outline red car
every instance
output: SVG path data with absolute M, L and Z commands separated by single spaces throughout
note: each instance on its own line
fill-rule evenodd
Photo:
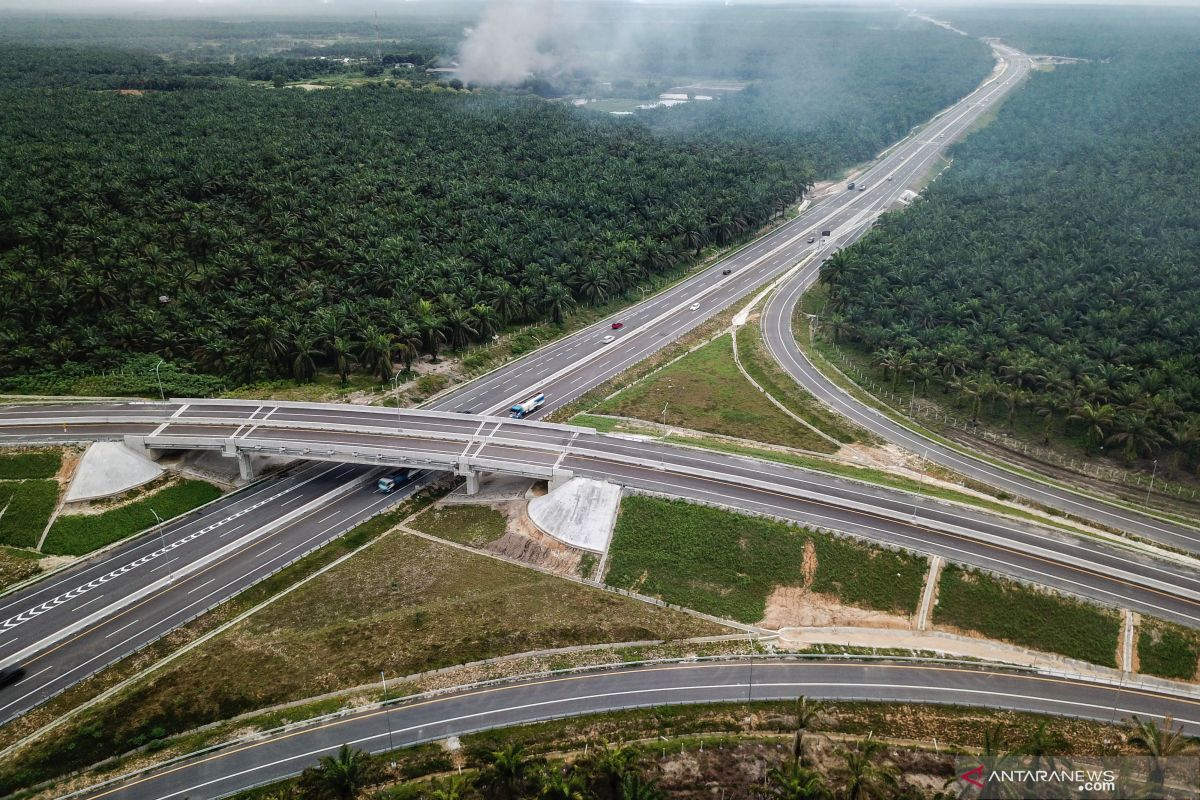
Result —
M 614 330 L 618 330 L 624 327 L 624 322 L 613 322 L 610 327 Z

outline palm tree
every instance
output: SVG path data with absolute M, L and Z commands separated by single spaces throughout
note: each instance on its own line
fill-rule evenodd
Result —
M 603 742 L 588 759 L 589 771 L 593 774 L 604 791 L 605 796 L 615 798 L 619 795 L 621 783 L 634 767 L 638 758 L 637 750 L 621 744 L 614 746 Z
M 625 775 L 622 780 L 617 800 L 666 800 L 667 795 L 653 779 L 646 779 L 634 771 Z
M 759 790 L 763 796 L 780 800 L 826 800 L 832 796 L 822 777 L 817 771 L 793 763 L 780 768 L 771 769 L 767 777 L 767 784 Z
M 487 766 L 478 776 L 477 785 L 489 800 L 517 800 L 524 795 L 529 786 L 532 763 L 526 755 L 522 745 L 511 743 L 501 749 L 489 753 Z
M 847 800 L 888 800 L 898 789 L 897 772 L 895 767 L 888 763 L 877 763 L 876 759 L 884 750 L 882 743 L 869 738 L 855 748 L 841 751 L 846 763 L 834 771 L 842 786 L 842 796 Z
M 1158 452 L 1163 441 L 1163 437 L 1144 415 L 1130 412 L 1117 415 L 1116 420 L 1117 430 L 1107 438 L 1106 443 L 1122 446 L 1126 462 L 1131 463 L 1139 456 L 1151 457 Z
M 368 782 L 370 769 L 369 756 L 363 751 L 351 748 L 348 744 L 343 744 L 335 756 L 322 756 L 319 761 L 316 780 L 326 793 L 339 800 L 352 800 Z
M 1036 771 L 1042 767 L 1043 758 L 1047 769 L 1053 770 L 1057 758 L 1068 750 L 1069 745 L 1066 739 L 1060 734 L 1049 731 L 1047 722 L 1043 721 L 1037 724 L 1026 740 L 1015 752 L 1024 755 L 1031 756 L 1033 760 L 1031 768 Z
M 804 749 L 804 739 L 807 733 L 814 725 L 824 708 L 821 703 L 810 700 L 801 694 L 796 701 L 795 710 L 796 720 L 795 724 L 796 730 L 794 735 L 792 748 L 793 764 L 803 766 L 807 763 Z
M 342 385 L 345 386 L 348 382 L 348 378 L 353 351 L 359 347 L 357 343 L 353 342 L 342 336 L 335 336 L 329 346 L 329 352 L 334 360 L 334 364 Z
M 1128 729 L 1127 739 L 1130 744 L 1147 753 L 1153 762 L 1150 778 L 1151 785 L 1161 790 L 1165 781 L 1167 765 L 1167 759 L 1193 752 L 1197 749 L 1194 741 L 1190 740 L 1183 735 L 1182 728 L 1175 728 L 1173 717 L 1169 715 L 1164 718 L 1161 728 L 1154 720 L 1140 720 L 1136 715 L 1125 722 Z
M 359 359 L 361 364 L 372 372 L 376 377 L 385 382 L 391 379 L 393 373 L 392 364 L 392 339 L 390 335 L 372 325 L 366 328 L 363 333 Z
M 314 359 L 322 354 L 317 346 L 315 337 L 307 333 L 298 334 L 293 342 L 292 373 L 293 377 L 297 382 L 304 383 L 312 382 L 316 372 L 316 364 Z
M 1068 420 L 1080 422 L 1084 428 L 1084 436 L 1090 447 L 1094 448 L 1103 443 L 1108 435 L 1108 429 L 1113 424 L 1115 417 L 1115 411 L 1111 405 L 1089 402 L 1084 402 L 1071 411 Z
M 537 790 L 536 797 L 542 800 L 586 800 L 587 796 L 585 782 L 582 774 L 572 769 L 566 771 L 553 767 L 545 767 L 537 773 Z
M 430 800 L 463 800 L 470 795 L 470 781 L 463 775 L 453 775 L 436 783 L 429 795 Z
M 567 289 L 560 284 L 554 283 L 547 287 L 543 299 L 545 306 L 556 324 L 560 324 L 564 321 L 566 313 L 574 306 L 574 300 Z

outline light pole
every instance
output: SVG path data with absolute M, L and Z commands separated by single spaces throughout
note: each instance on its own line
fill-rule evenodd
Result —
M 747 637 L 749 648 L 749 674 L 747 698 L 748 705 L 752 699 L 753 676 L 754 658 L 754 644 L 751 632 L 747 630 Z
M 393 756 L 391 763 L 393 768 L 397 765 L 394 756 L 395 749 L 392 734 L 392 728 L 389 714 L 385 706 L 384 711 L 384 716 L 387 724 L 389 745 L 389 754 Z M 381 670 L 381 680 L 383 687 L 383 692 L 384 696 L 383 701 L 385 705 L 388 699 L 387 693 L 387 689 L 385 672 Z
M 400 374 L 397 372 L 393 374 L 393 379 L 395 398 L 397 413 L 397 423 L 398 429 L 401 425 L 401 411 L 399 391 L 399 380 Z
M 163 552 L 164 557 L 168 555 L 166 551 L 164 526 L 164 522 L 160 515 L 151 507 L 149 509 L 157 521 L 160 537 L 160 548 Z M 169 568 L 168 581 L 173 583 L 173 568 Z M 166 564 L 171 564 L 170 559 Z
M 1155 480 L 1158 460 L 1156 458 L 1153 463 L 1153 467 L 1151 480 L 1148 487 L 1146 497 L 1146 504 L 1149 505 L 1150 496 Z
M 663 418 L 663 425 L 666 426 L 667 424 L 667 410 L 669 406 L 669 400 L 664 405 L 662 414 Z
M 165 394 L 161 380 L 160 372 L 159 371 L 162 364 L 166 362 L 160 358 L 154 369 L 156 374 L 156 378 L 160 392 L 160 400 L 165 401 Z

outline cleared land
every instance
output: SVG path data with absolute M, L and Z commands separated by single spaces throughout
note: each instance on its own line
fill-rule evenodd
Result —
M 948 625 L 986 637 L 1115 668 L 1120 619 L 1116 611 L 951 564 L 944 567 L 939 586 L 938 602 L 931 618 L 936 625 Z
M 41 549 L 48 554 L 67 555 L 82 555 L 151 527 L 159 521 L 173 518 L 220 497 L 222 491 L 206 481 L 188 479 L 180 481 L 137 501 L 99 514 L 63 516 L 56 519 Z
M 360 554 L 291 593 L 86 716 L 48 747 L 0 770 L 0 790 L 19 785 L 17 772 L 40 776 L 60 773 L 64 762 L 82 765 L 152 740 L 258 708 L 378 681 L 380 669 L 395 677 L 486 658 L 543 648 L 595 643 L 678 638 L 726 633 L 728 629 L 684 615 L 403 534 L 390 534 Z
M 1200 658 L 1200 632 L 1164 621 L 1144 618 L 1139 628 L 1137 641 L 1138 671 L 1147 674 L 1190 681 L 1195 679 Z
M 844 603 L 892 613 L 909 614 L 915 612 L 927 566 L 926 559 L 792 526 L 784 523 L 691 504 L 634 495 L 623 500 L 610 549 L 610 564 L 606 579 L 609 584 L 653 595 L 672 603 L 744 622 L 756 622 L 764 617 L 768 595 L 777 587 L 804 587 L 816 593 L 832 595 Z M 806 543 L 813 548 L 806 565 Z
M 450 505 L 430 508 L 411 520 L 410 527 L 440 538 L 477 548 L 487 545 L 503 536 L 506 528 L 506 519 L 504 515 L 490 507 L 479 505 L 464 506 Z
M 596 412 L 632 417 L 746 439 L 766 441 L 776 444 L 823 453 L 834 452 L 837 448 L 776 408 L 741 375 L 733 361 L 731 336 L 724 335 L 635 384 L 592 410 Z

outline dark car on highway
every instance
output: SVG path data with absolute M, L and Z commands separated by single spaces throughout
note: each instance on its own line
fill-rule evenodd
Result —
M 624 322 L 613 322 L 611 325 L 611 329 L 618 330 L 624 327 Z
M 21 679 L 25 674 L 25 669 L 17 665 L 6 666 L 0 669 L 0 687 L 7 686 Z
M 732 270 L 732 269 L 727 268 L 722 271 L 722 275 L 727 275 L 731 274 Z

